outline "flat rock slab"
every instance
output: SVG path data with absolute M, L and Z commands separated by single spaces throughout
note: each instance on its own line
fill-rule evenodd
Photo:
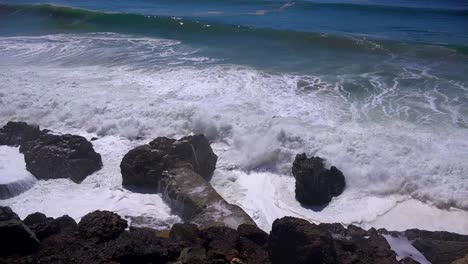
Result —
M 196 224 L 202 227 L 217 226 L 225 226 L 235 228 L 242 224 L 248 224 L 255 225 L 255 223 L 241 208 L 235 205 L 227 203 L 214 189 L 209 183 L 196 173 L 189 169 L 183 168 L 181 169 L 175 169 L 163 174 L 160 183 L 160 190 L 163 194 L 163 196 L 179 214 L 185 220 Z

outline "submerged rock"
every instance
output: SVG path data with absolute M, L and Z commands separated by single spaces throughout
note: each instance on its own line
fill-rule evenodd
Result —
M 80 183 L 89 175 L 98 170 L 102 167 L 101 155 L 95 152 L 91 143 L 81 136 L 67 134 L 63 135 L 58 135 L 43 133 L 38 139 L 26 142 L 20 146 L 20 151 L 23 152 L 26 164 L 26 169 L 39 179 L 47 179 L 68 178 L 76 183 Z
M 41 134 L 39 127 L 40 126 L 30 125 L 24 122 L 15 122 L 9 121 L 4 127 L 0 129 L 0 145 L 19 146 L 23 143 L 33 140 L 37 139 Z
M 306 154 L 297 154 L 293 164 L 292 173 L 296 180 L 295 193 L 297 201 L 304 205 L 311 206 L 322 206 L 327 204 L 331 201 L 332 197 L 340 195 L 343 191 L 345 187 L 345 179 L 343 173 L 335 167 L 333 166 L 329 169 L 325 168 L 323 159 L 319 157 L 315 157 L 307 158 Z
M 207 179 L 211 176 L 216 167 L 217 157 L 212 150 L 206 138 L 202 135 L 195 135 L 182 138 L 178 140 L 162 137 L 157 138 L 148 144 L 138 147 L 128 152 L 124 157 L 120 165 L 123 179 L 123 185 L 130 188 L 150 189 L 154 190 L 158 188 L 159 180 L 163 172 L 175 168 L 189 168 L 203 177 Z

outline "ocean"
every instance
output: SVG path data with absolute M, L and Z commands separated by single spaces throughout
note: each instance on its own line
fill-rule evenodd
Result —
M 158 195 L 133 193 L 121 187 L 120 162 L 126 152 L 159 136 L 178 137 L 201 132 L 209 138 L 219 159 L 211 184 L 229 202 L 239 205 L 266 231 L 274 219 L 286 215 L 301 217 L 313 222 L 336 222 L 401 230 L 414 227 L 432 230 L 444 230 L 468 234 L 468 4 L 463 0 L 342 0 L 324 1 L 234 0 L 122 0 L 116 1 L 60 0 L 54 1 L 0 0 L 0 125 L 12 120 L 30 122 L 58 132 L 79 134 L 88 138 L 99 137 L 93 144 L 103 158 L 104 168 L 78 185 L 66 180 L 37 181 L 31 189 L 13 198 L 1 201 L 23 217 L 38 210 L 53 218 L 67 213 L 77 220 L 92 210 L 101 209 L 115 211 L 137 224 L 162 229 L 180 221 Z M 325 158 L 328 164 L 338 167 L 346 176 L 347 190 L 321 211 L 314 211 L 300 206 L 294 197 L 294 179 L 290 172 L 295 155 L 303 152 Z M 1 182 L 27 174 L 17 150 L 2 147 L 2 157 L 11 157 L 12 162 L 0 162 Z

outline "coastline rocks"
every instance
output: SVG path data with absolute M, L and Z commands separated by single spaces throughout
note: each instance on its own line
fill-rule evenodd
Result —
M 9 207 L 6 207 L 0 206 L 0 221 L 16 220 L 20 220 L 20 219 L 16 213 L 12 211 L 13 210 Z
M 224 226 L 214 226 L 202 229 L 191 223 L 176 224 L 169 230 L 159 231 L 148 228 L 131 227 L 126 231 L 127 223 L 117 214 L 106 211 L 96 211 L 83 216 L 78 229 L 72 225 L 64 225 L 71 228 L 59 228 L 55 233 L 40 240 L 36 239 L 35 234 L 26 225 L 39 225 L 60 219 L 67 219 L 67 216 L 54 219 L 39 213 L 31 214 L 22 222 L 16 219 L 15 213 L 5 207 L 0 207 L 0 215 L 6 220 L 0 220 L 0 263 L 156 263 L 174 263 L 181 264 L 204 263 L 248 264 L 291 263 L 322 263 L 363 264 L 375 263 L 384 264 L 417 263 L 410 255 L 398 262 L 396 253 L 392 251 L 389 243 L 379 232 L 401 236 L 406 232 L 390 232 L 383 229 L 379 231 L 373 229 L 366 231 L 357 227 L 346 228 L 338 224 L 327 224 L 315 225 L 305 220 L 291 217 L 285 217 L 274 221 L 270 235 L 252 225 L 240 225 L 237 230 Z M 422 253 L 434 264 L 442 263 L 465 264 L 468 255 L 451 255 L 454 251 L 454 247 L 439 247 L 436 251 Z M 449 242 L 466 243 L 465 236 L 447 233 L 409 230 L 408 233 L 419 234 L 418 241 L 442 244 Z M 449 238 L 454 237 L 458 241 L 431 240 L 433 238 Z M 60 220 L 59 222 L 68 222 L 68 220 Z M 431 259 L 434 252 L 438 253 Z
M 216 167 L 217 157 L 212 150 L 206 138 L 202 135 L 195 135 L 182 138 L 178 140 L 163 137 L 159 137 L 147 144 L 136 148 L 128 152 L 124 157 L 120 165 L 123 179 L 123 185 L 132 188 L 150 189 L 154 190 L 158 188 L 159 179 L 163 172 L 171 169 L 184 167 L 192 170 L 200 175 L 205 179 L 209 179 Z
M 236 228 L 242 224 L 250 224 L 255 225 L 255 222 L 238 206 L 227 203 L 214 189 L 210 184 L 199 175 L 191 170 L 186 168 L 176 169 L 163 173 L 159 183 L 163 197 L 183 220 L 199 225 L 200 227 L 219 226 L 227 226 L 232 228 Z
M 305 220 L 291 217 L 284 217 L 273 222 L 272 229 L 270 233 L 269 246 L 269 250 L 273 264 L 282 264 L 295 263 L 299 264 L 314 263 L 336 263 L 336 256 L 332 237 L 330 233 L 323 230 L 317 226 L 310 223 Z
M 141 146 L 129 151 L 124 157 L 120 165 L 123 179 L 123 186 L 132 190 L 156 193 L 162 193 L 164 199 L 179 216 L 185 221 L 189 221 L 202 227 L 217 226 L 226 226 L 234 228 L 244 223 L 255 224 L 253 220 L 238 206 L 227 203 L 214 189 L 207 181 L 215 169 L 217 157 L 213 152 L 206 138 L 202 135 L 184 137 L 179 140 L 171 139 L 163 137 L 157 138 L 148 144 Z
M 114 239 L 120 235 L 128 226 L 127 221 L 123 220 L 120 216 L 114 213 L 106 211 L 99 211 L 99 210 L 88 214 L 83 217 L 78 225 L 78 229 L 80 234 L 83 238 L 92 239 L 97 239 L 98 242 L 106 242 L 110 240 Z
M 36 213 L 26 217 L 23 221 L 36 235 L 37 238 L 41 241 L 51 236 L 62 233 L 67 232 L 73 232 L 77 230 L 78 226 L 74 219 L 66 215 L 59 217 L 55 219 L 50 217 L 46 217 L 46 216 L 40 213 Z
M 67 134 L 63 135 L 58 135 L 43 133 L 39 138 L 25 143 L 20 146 L 20 151 L 23 152 L 26 164 L 26 169 L 39 179 L 47 179 L 68 178 L 76 183 L 80 183 L 89 175 L 98 170 L 102 167 L 101 155 L 95 152 L 91 143 L 81 136 Z
M 315 157 L 307 158 L 306 154 L 297 154 L 293 164 L 292 173 L 296 179 L 295 192 L 296 200 L 302 204 L 308 206 L 322 206 L 326 205 L 331 201 L 332 197 L 340 195 L 344 191 L 345 185 L 345 179 L 343 173 L 335 167 L 333 166 L 329 169 L 325 168 L 323 159 L 319 157 Z
M 22 122 L 15 122 L 9 121 L 4 127 L 0 129 L 0 145 L 14 146 L 18 146 L 26 142 L 37 139 L 41 134 L 41 130 L 40 132 L 39 126 L 31 125 L 26 124 L 28 123 Z
M 0 221 L 0 256 L 8 256 L 17 254 L 22 255 L 29 254 L 34 252 L 38 249 L 39 245 L 39 241 L 31 230 L 19 220 L 8 220 L 6 221 Z

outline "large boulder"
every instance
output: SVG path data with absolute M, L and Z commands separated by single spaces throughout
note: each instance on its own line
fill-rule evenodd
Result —
M 238 206 L 227 203 L 214 189 L 207 180 L 213 172 L 216 166 L 217 157 L 213 152 L 206 138 L 202 135 L 195 135 L 176 140 L 163 137 L 158 138 L 146 145 L 141 146 L 129 151 L 124 157 L 120 165 L 123 179 L 123 185 L 133 190 L 157 193 L 161 192 L 174 211 L 181 216 L 183 220 L 192 222 L 202 227 L 217 226 L 227 226 L 234 228 L 244 223 L 255 224 L 251 218 Z
M 25 225 L 21 221 L 12 219 L 14 220 L 0 221 L 0 256 L 21 255 L 29 254 L 34 252 L 38 249 L 39 245 L 39 241 L 36 237 L 34 233 Z
M 236 228 L 242 224 L 250 224 L 255 225 L 255 223 L 241 208 L 235 205 L 227 203 L 214 189 L 206 180 L 192 170 L 185 168 L 180 168 L 163 173 L 159 183 L 163 197 L 170 205 L 176 213 L 180 215 L 183 220 L 199 225 L 200 227 L 219 226 L 227 226 L 231 228 Z
M 13 210 L 9 207 L 6 207 L 0 206 L 0 221 L 16 220 L 20 220 L 20 219 L 16 213 L 12 211 Z
M 315 157 L 307 158 L 306 154 L 297 154 L 293 164 L 292 173 L 296 179 L 295 192 L 296 200 L 302 204 L 308 206 L 323 206 L 327 204 L 331 201 L 332 197 L 340 195 L 343 191 L 345 187 L 345 178 L 342 172 L 333 166 L 329 169 L 325 168 L 323 159 L 319 157 Z
M 312 224 L 305 220 L 291 217 L 284 217 L 280 219 L 276 219 L 273 223 L 269 241 L 269 248 L 272 264 L 285 264 L 294 263 L 298 264 L 317 263 L 322 263 L 327 264 L 336 263 L 336 258 L 333 239 L 330 233 L 316 225 Z
M 18 146 L 25 142 L 37 139 L 41 134 L 39 127 L 34 125 L 29 125 L 23 122 L 8 122 L 4 127 L 0 129 L 0 145 Z
M 37 238 L 41 241 L 51 236 L 66 232 L 72 232 L 76 231 L 78 226 L 74 219 L 66 215 L 59 217 L 55 219 L 50 217 L 46 217 L 44 214 L 38 213 L 33 214 L 29 215 L 25 218 L 23 222 L 35 233 Z
M 99 242 L 106 242 L 113 239 L 117 238 L 128 226 L 126 220 L 122 219 L 119 215 L 112 212 L 106 211 L 101 211 L 97 210 L 84 216 L 81 220 L 78 225 L 78 229 L 81 236 L 86 239 L 95 239 Z
M 128 152 L 124 157 L 120 165 L 123 178 L 123 185 L 127 187 L 131 187 L 143 189 L 157 189 L 159 180 L 163 172 L 171 169 L 184 167 L 192 170 L 207 179 L 211 176 L 216 167 L 217 157 L 212 150 L 207 139 L 202 135 L 195 135 L 182 138 L 178 140 L 162 137 L 157 138 L 148 144 L 138 147 Z
M 48 133 L 44 133 L 37 139 L 21 144 L 20 151 L 23 152 L 26 164 L 26 169 L 39 179 L 47 179 L 68 178 L 77 183 L 81 183 L 87 176 L 100 169 L 102 166 L 101 156 L 94 151 L 92 144 L 83 137 L 76 135 L 64 134 L 66 135 L 57 135 Z

